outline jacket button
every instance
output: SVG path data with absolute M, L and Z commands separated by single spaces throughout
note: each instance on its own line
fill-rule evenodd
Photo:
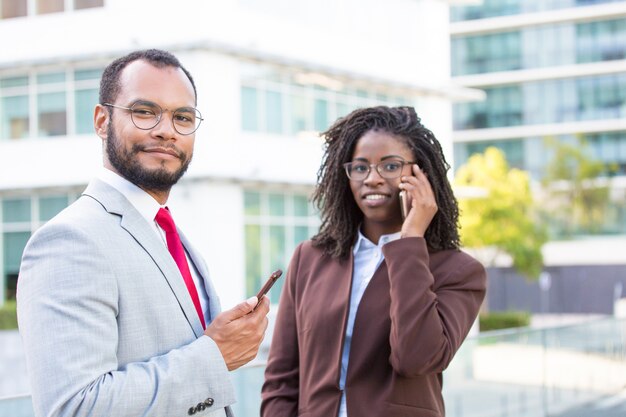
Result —
M 196 409 L 195 407 L 191 407 L 190 409 L 189 407 L 188 414 L 189 415 L 194 415 L 196 413 Z
M 211 407 L 214 403 L 214 399 L 212 398 L 207 398 L 204 402 L 205 405 L 209 407 Z
M 199 412 L 203 411 L 208 407 L 203 403 L 198 403 L 196 407 L 196 410 Z

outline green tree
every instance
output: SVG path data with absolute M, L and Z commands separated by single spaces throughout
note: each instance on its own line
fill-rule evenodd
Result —
M 600 232 L 607 217 L 608 204 L 610 200 L 610 183 L 606 175 L 612 173 L 615 168 L 611 165 L 592 158 L 588 142 L 580 134 L 572 145 L 552 138 L 545 138 L 545 146 L 553 156 L 547 166 L 545 175 L 542 181 L 544 194 L 544 209 L 549 220 L 548 224 L 556 225 L 555 233 L 564 235 L 569 237 L 577 232 L 592 234 Z
M 541 249 L 547 239 L 547 235 L 542 225 L 535 218 L 535 211 L 528 172 L 509 167 L 503 153 L 494 146 L 486 149 L 484 154 L 476 154 L 470 157 L 467 163 L 456 172 L 455 185 L 463 187 L 477 187 L 485 191 L 486 196 L 478 198 L 459 198 L 461 239 L 464 246 L 477 249 L 492 248 L 494 256 L 489 260 L 482 259 L 486 266 L 492 266 L 496 257 L 503 252 L 512 258 L 513 266 L 518 272 L 531 279 L 536 279 L 542 270 L 543 260 Z

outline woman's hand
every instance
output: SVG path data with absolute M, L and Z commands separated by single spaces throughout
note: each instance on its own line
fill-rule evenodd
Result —
M 411 167 L 414 176 L 402 176 L 399 188 L 406 191 L 407 198 L 411 200 L 411 207 L 402 225 L 401 234 L 402 237 L 423 237 L 430 223 L 434 217 L 438 209 L 434 193 L 426 175 L 419 169 L 418 165 L 414 164 Z

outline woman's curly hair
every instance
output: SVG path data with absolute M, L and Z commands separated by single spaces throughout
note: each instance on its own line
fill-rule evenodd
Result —
M 425 234 L 425 238 L 429 247 L 433 250 L 454 249 L 459 248 L 458 219 L 458 206 L 447 177 L 447 172 L 450 167 L 446 161 L 440 144 L 431 131 L 423 126 L 413 107 L 392 107 L 381 106 L 359 109 L 338 120 L 322 135 L 327 143 L 312 200 L 321 213 L 321 225 L 319 231 L 312 239 L 313 245 L 321 250 L 327 255 L 337 259 L 344 259 L 348 257 L 357 235 L 357 231 L 363 219 L 363 214 L 355 202 L 342 164 L 351 161 L 357 141 L 367 132 L 372 130 L 391 134 L 403 138 L 414 155 L 414 159 L 429 180 L 434 192 L 438 209 Z

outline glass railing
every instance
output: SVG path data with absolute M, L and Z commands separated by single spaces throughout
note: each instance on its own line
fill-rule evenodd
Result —
M 603 319 L 577 325 L 542 329 L 525 328 L 505 331 L 487 332 L 467 339 L 444 374 L 444 394 L 447 417 L 541 417 L 554 415 L 618 392 L 626 387 L 626 319 Z M 263 366 L 240 369 L 234 373 L 239 401 L 235 406 L 236 416 L 259 416 L 260 390 L 263 380 Z
M 466 341 L 444 375 L 444 395 L 449 417 L 479 417 L 504 416 L 527 417 L 553 416 L 616 393 L 626 388 L 626 320 L 604 319 L 577 325 L 542 329 L 523 329 L 511 331 L 487 332 Z
M 514 330 L 487 332 L 467 339 L 444 374 L 444 394 L 447 417 L 544 417 L 558 415 L 622 391 L 626 386 L 626 319 L 609 318 L 591 321 L 581 324 L 553 328 L 537 329 L 522 328 Z M 235 415 L 249 417 L 259 416 L 260 392 L 263 380 L 264 362 L 261 357 L 256 362 L 232 373 L 238 401 L 234 406 Z M 0 416 L 23 417 L 32 417 L 32 406 L 29 397 L 0 399 Z M 588 417 L 597 417 L 589 413 Z

